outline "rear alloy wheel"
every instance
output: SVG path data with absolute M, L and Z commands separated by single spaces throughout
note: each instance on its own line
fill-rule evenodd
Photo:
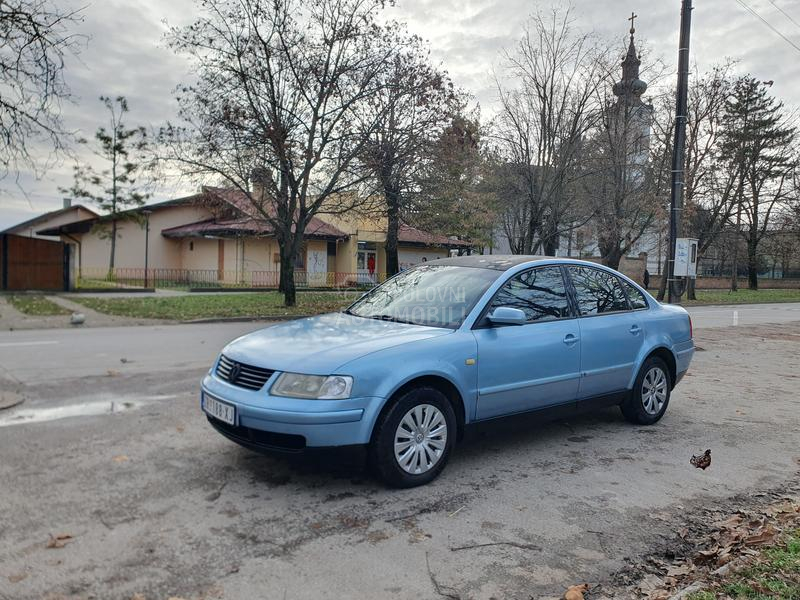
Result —
M 446 464 L 455 436 L 455 415 L 448 399 L 438 390 L 426 386 L 408 391 L 400 397 L 378 423 L 371 450 L 371 460 L 379 476 L 389 484 L 398 487 L 411 487 L 428 483 L 440 473 Z
M 652 424 L 660 420 L 667 408 L 670 397 L 672 384 L 668 367 L 661 358 L 653 356 L 647 359 L 640 370 L 633 388 L 621 406 L 622 412 L 626 419 L 633 423 L 647 425 Z

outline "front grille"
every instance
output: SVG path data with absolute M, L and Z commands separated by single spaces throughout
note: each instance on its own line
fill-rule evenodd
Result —
M 221 379 L 237 386 L 253 390 L 260 390 L 275 371 L 272 370 L 253 366 L 238 362 L 221 355 L 217 366 L 216 373 Z

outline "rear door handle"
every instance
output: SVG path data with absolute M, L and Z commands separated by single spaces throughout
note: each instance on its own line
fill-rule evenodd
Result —
M 632 325 L 629 331 L 630 331 L 630 333 L 634 335 L 638 335 L 639 334 L 641 330 L 640 326 L 636 325 Z
M 563 341 L 566 345 L 570 346 L 578 342 L 579 341 L 578 337 L 572 334 L 568 334 L 564 337 Z

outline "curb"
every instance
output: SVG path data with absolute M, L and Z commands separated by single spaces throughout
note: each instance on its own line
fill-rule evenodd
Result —
M 287 321 L 305 318 L 308 318 L 315 315 L 280 315 L 268 316 L 246 317 L 233 317 L 205 318 L 176 321 L 180 324 L 193 324 L 216 323 L 224 323 L 274 321 Z

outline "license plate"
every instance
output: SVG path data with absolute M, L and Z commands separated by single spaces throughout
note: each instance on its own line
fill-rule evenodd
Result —
M 203 394 L 203 407 L 206 413 L 219 420 L 231 425 L 235 425 L 236 417 L 236 413 L 235 406 L 225 403 L 207 394 Z

